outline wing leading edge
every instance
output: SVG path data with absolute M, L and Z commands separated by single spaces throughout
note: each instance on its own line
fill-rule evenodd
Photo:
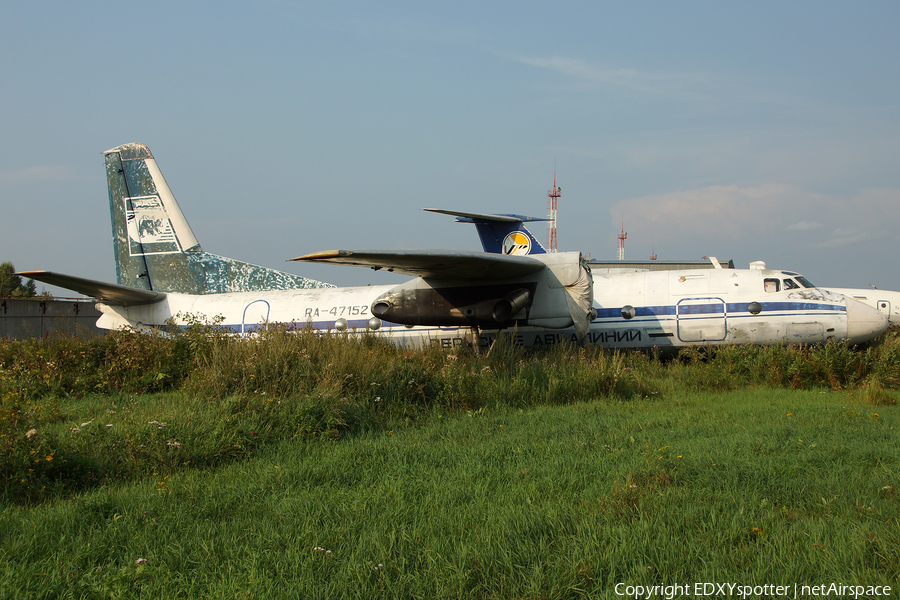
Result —
M 116 284 L 102 282 L 46 271 L 37 270 L 14 273 L 16 275 L 32 279 L 74 291 L 78 293 L 96 298 L 106 304 L 126 306 L 145 304 L 161 301 L 166 297 L 165 293 L 138 289 Z
M 526 222 L 549 221 L 553 219 L 547 218 L 541 218 L 512 214 L 494 214 L 463 212 L 432 208 L 425 208 L 424 211 L 448 215 L 457 217 L 458 222 L 463 222 L 470 223 L 475 222 L 498 223 L 514 223 L 516 224 Z
M 331 250 L 311 253 L 289 260 L 366 267 L 425 278 L 434 277 L 445 279 L 476 280 L 491 280 L 518 277 L 534 273 L 546 267 L 544 263 L 531 257 L 493 254 L 470 251 L 437 250 L 412 252 L 408 251 L 378 250 L 366 251 Z

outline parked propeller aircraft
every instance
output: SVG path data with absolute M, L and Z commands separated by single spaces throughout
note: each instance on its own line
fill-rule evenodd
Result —
M 513 214 L 495 214 L 473 213 L 430 208 L 424 210 L 456 217 L 456 222 L 474 224 L 485 252 L 507 254 L 524 255 L 543 254 L 547 251 L 527 227 L 526 223 L 551 220 L 544 218 L 529 217 Z M 890 323 L 900 326 L 900 292 L 876 289 L 856 289 L 827 287 L 828 291 L 850 297 L 877 310 L 888 318 Z M 769 271 L 766 281 L 767 288 L 776 291 L 788 291 L 794 289 L 815 287 L 806 279 L 794 272 L 785 272 L 789 277 L 780 279 L 777 271 Z M 621 269 L 609 266 L 614 263 L 604 263 L 607 272 L 616 272 L 640 270 L 635 268 Z M 755 261 L 749 265 L 751 269 L 767 270 L 766 264 L 761 261 Z M 710 267 L 716 268 L 720 266 L 714 257 L 710 257 Z M 590 263 L 595 276 L 598 272 L 597 263 Z M 652 263 L 654 267 L 662 267 L 661 263 Z
M 97 327 L 146 329 L 188 325 L 197 318 L 221 319 L 221 326 L 237 333 L 249 333 L 268 323 L 307 325 L 321 332 L 366 331 L 400 345 L 439 344 L 445 348 L 474 343 L 485 347 L 504 329 L 522 345 L 542 345 L 575 338 L 608 348 L 669 349 L 696 343 L 722 344 L 740 342 L 764 344 L 821 342 L 833 338 L 864 343 L 886 330 L 887 320 L 877 311 L 844 296 L 801 285 L 797 289 L 771 291 L 769 279 L 797 278 L 789 272 L 729 269 L 593 274 L 580 252 L 566 252 L 525 255 L 441 250 L 411 251 L 330 251 L 311 253 L 291 260 L 360 266 L 411 275 L 415 278 L 399 285 L 334 288 L 328 284 L 206 253 L 199 245 L 147 146 L 128 143 L 105 152 L 118 283 L 111 284 L 45 271 L 21 272 L 25 276 L 97 298 L 101 315 Z

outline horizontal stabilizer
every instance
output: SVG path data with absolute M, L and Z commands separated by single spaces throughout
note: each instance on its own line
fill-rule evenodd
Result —
M 457 223 L 463 223 L 474 224 L 485 252 L 495 254 L 524 256 L 529 255 L 545 254 L 546 250 L 527 228 L 524 223 L 553 220 L 548 218 L 540 218 L 514 214 L 492 214 L 452 211 L 426 207 L 425 211 L 455 216 Z
M 111 283 L 107 283 L 46 271 L 27 271 L 15 273 L 21 277 L 25 277 L 74 291 L 78 293 L 96 298 L 106 304 L 126 306 L 145 304 L 161 301 L 166 297 L 165 293 L 138 289 Z
M 541 261 L 525 256 L 512 256 L 469 251 L 436 250 L 415 252 L 384 250 L 364 251 L 333 250 L 316 252 L 289 260 L 368 267 L 377 270 L 384 270 L 419 277 L 436 277 L 446 279 L 467 279 L 480 280 L 503 279 L 522 276 L 539 271 L 546 267 Z
M 552 219 L 546 218 L 529 217 L 521 215 L 509 214 L 493 214 L 475 213 L 454 211 L 432 208 L 426 208 L 422 210 L 457 217 L 459 222 L 485 222 L 508 223 L 516 223 L 542 221 L 549 221 Z

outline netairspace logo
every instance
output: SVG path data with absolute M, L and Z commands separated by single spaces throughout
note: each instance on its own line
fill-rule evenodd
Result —
M 671 600 L 675 598 L 688 597 L 714 598 L 718 597 L 741 598 L 816 598 L 820 597 L 839 598 L 872 598 L 892 595 L 892 586 L 877 586 L 847 585 L 835 583 L 812 585 L 799 584 L 779 585 L 774 584 L 756 585 L 748 585 L 727 583 L 693 582 L 695 583 L 646 586 L 617 583 L 614 589 L 616 595 L 637 600 L 647 600 L 658 599 Z

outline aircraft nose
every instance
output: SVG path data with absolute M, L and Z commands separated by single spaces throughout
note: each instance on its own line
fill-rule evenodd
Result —
M 887 316 L 876 309 L 847 296 L 846 306 L 847 310 L 847 336 L 850 343 L 861 343 L 871 340 L 887 330 L 889 322 Z

